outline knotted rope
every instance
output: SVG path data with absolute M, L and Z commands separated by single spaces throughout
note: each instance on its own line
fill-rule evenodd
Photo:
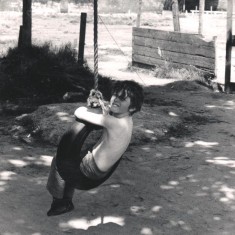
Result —
M 98 79 L 99 81 L 98 74 L 98 0 L 94 0 L 94 89 L 91 90 L 89 96 L 87 100 L 87 106 L 95 108 L 96 107 L 102 107 L 103 111 L 106 110 L 105 112 L 107 112 L 108 108 L 108 103 L 103 100 L 103 96 L 101 92 L 98 89 Z
M 98 90 L 98 9 L 98 0 L 94 0 L 94 90 Z

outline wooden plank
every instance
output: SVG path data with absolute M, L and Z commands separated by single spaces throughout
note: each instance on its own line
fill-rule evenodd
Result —
M 180 63 L 172 61 L 169 62 L 169 61 L 160 60 L 152 57 L 150 57 L 139 55 L 133 55 L 132 62 L 133 60 L 133 64 L 141 64 L 149 66 L 153 66 L 154 67 L 158 65 L 158 66 L 162 66 L 166 63 L 169 63 L 177 67 L 182 68 L 182 66 L 190 66 L 192 65 Z M 206 69 L 210 70 L 212 69 L 205 68 Z M 199 68 L 200 68 L 200 66 L 198 66 Z M 202 68 L 203 68 L 205 67 L 201 67 Z
M 176 42 L 171 42 L 163 40 L 149 38 L 145 38 L 137 36 L 134 36 L 133 45 L 140 46 L 145 46 L 151 48 L 160 48 L 160 50 L 164 50 L 182 53 L 196 55 L 202 56 L 210 58 L 215 58 L 215 48 L 211 47 L 207 47 L 195 45 L 188 44 Z
M 137 62 L 138 63 L 150 65 L 154 66 L 159 65 L 164 65 L 165 61 L 151 57 L 144 56 L 140 55 L 134 54 L 132 57 L 133 62 Z
M 160 60 L 166 60 L 170 62 L 172 62 L 190 65 L 206 68 L 214 70 L 215 66 L 215 60 L 210 58 L 206 58 L 204 57 L 187 54 L 185 54 L 174 52 L 165 51 L 163 50 L 160 52 L 156 49 L 139 46 L 134 45 L 133 50 L 133 55 L 139 55 L 154 58 Z
M 158 30 L 146 28 L 139 28 L 133 27 L 133 31 L 132 32 L 133 36 L 138 36 L 148 38 L 158 39 L 163 40 L 177 42 L 183 42 L 185 43 L 198 45 L 210 47 L 214 47 L 214 41 L 207 41 L 202 39 L 199 35 L 195 35 L 177 32 L 173 32 Z

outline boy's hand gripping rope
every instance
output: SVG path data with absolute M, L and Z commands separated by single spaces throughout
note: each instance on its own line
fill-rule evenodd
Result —
M 87 100 L 87 106 L 92 108 L 96 108 L 101 107 L 104 115 L 107 115 L 109 113 L 110 109 L 110 107 L 109 102 L 105 101 L 104 101 L 102 93 L 99 91 L 94 89 L 93 88 L 90 92 L 89 96 Z

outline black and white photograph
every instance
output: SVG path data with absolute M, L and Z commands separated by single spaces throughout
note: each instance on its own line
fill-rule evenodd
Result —
M 0 0 L 0 235 L 229 235 L 235 235 L 235 39 L 235 0 Z

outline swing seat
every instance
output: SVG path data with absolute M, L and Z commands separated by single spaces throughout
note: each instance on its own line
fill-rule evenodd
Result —
M 118 166 L 120 162 L 121 158 L 115 163 L 109 171 L 103 178 L 95 180 L 87 177 L 81 172 L 80 168 L 80 164 L 82 160 L 86 155 L 87 152 L 81 152 L 84 143 L 87 138 L 92 131 L 102 129 L 102 127 L 77 119 L 76 121 L 70 128 L 62 137 L 58 146 L 56 157 L 56 165 L 59 173 L 63 180 L 64 180 L 72 186 L 80 190 L 88 190 L 97 187 L 107 180 L 113 173 Z

